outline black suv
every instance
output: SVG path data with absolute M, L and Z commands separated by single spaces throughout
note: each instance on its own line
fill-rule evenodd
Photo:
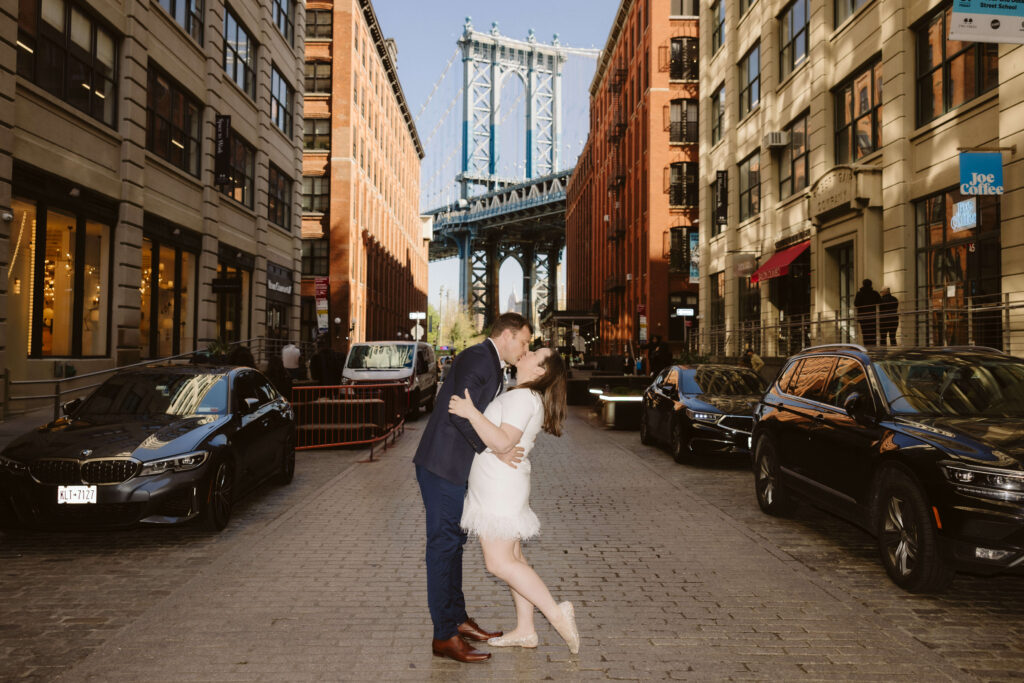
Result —
M 752 454 L 757 502 L 768 514 L 785 514 L 795 493 L 870 530 L 876 537 L 882 562 L 895 584 L 913 592 L 935 592 L 947 587 L 957 569 L 980 573 L 1024 570 L 1024 360 L 980 347 L 903 350 L 870 350 L 852 344 L 809 348 L 791 358 L 756 407 Z

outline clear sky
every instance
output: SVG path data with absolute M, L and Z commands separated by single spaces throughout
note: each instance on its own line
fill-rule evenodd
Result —
M 458 94 L 462 79 L 462 61 L 456 57 L 442 80 L 445 68 L 455 52 L 467 15 L 477 31 L 488 32 L 496 20 L 500 34 L 522 40 L 532 28 L 539 43 L 550 43 L 555 33 L 564 46 L 602 49 L 620 0 L 514 0 L 506 3 L 495 0 L 374 0 L 373 4 L 384 35 L 397 41 L 399 77 L 410 108 L 417 120 L 417 130 L 427 153 L 421 165 L 421 209 L 426 210 L 457 199 L 454 177 L 458 170 L 461 142 L 461 99 Z M 573 166 L 588 133 L 588 91 L 596 61 L 573 55 L 563 69 L 563 167 Z M 507 174 L 522 168 L 524 137 L 522 87 L 511 80 L 502 88 L 503 113 L 508 113 L 500 130 L 501 154 L 499 165 Z M 446 287 L 453 301 L 458 291 L 457 260 L 453 259 L 430 264 L 429 301 L 439 308 L 441 285 Z M 522 297 L 521 271 L 516 263 L 506 261 L 500 275 L 499 300 L 503 309 L 511 291 Z

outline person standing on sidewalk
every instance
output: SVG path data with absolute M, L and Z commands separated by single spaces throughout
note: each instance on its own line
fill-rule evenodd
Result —
M 874 290 L 871 279 L 864 279 L 861 288 L 855 296 L 854 304 L 864 346 L 875 346 L 877 337 L 877 311 L 881 298 L 878 292 Z
M 438 409 L 431 414 L 413 460 L 426 514 L 426 558 L 428 602 L 433 625 L 433 654 L 463 662 L 485 661 L 491 655 L 472 648 L 461 637 L 483 642 L 502 633 L 484 631 L 467 615 L 462 586 L 462 555 L 467 536 L 460 526 L 470 470 L 476 453 L 487 448 L 468 421 Z M 458 354 L 438 395 L 437 402 L 445 406 L 453 395 L 462 396 L 467 392 L 473 404 L 485 408 L 502 391 L 503 364 L 516 362 L 526 353 L 533 329 L 521 314 L 503 313 L 494 323 L 490 338 Z M 511 448 L 497 456 L 506 464 L 515 467 L 522 457 L 522 449 Z
M 536 536 L 540 529 L 539 520 L 529 505 L 531 466 L 529 456 L 540 429 L 559 437 L 566 414 L 566 368 L 561 356 L 551 348 L 541 348 L 523 356 L 516 365 L 519 382 L 515 388 L 499 396 L 481 412 L 473 404 L 467 391 L 464 399 L 454 395 L 450 400 L 449 412 L 468 419 L 488 448 L 473 459 L 461 527 L 479 537 L 487 570 L 509 586 L 517 616 L 517 625 L 511 633 L 487 640 L 490 646 L 536 648 L 539 641 L 534 624 L 534 608 L 539 609 L 565 641 L 572 655 L 579 652 L 580 640 L 572 602 L 556 603 L 546 585 L 522 554 L 521 541 Z M 493 454 L 519 444 L 525 451 L 519 468 L 511 468 Z
M 898 309 L 899 305 L 898 299 L 892 294 L 890 287 L 884 287 L 881 292 L 881 296 L 879 306 L 880 344 L 896 346 L 896 334 L 899 323 Z

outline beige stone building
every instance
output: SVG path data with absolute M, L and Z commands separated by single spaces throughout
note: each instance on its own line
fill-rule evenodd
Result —
M 928 345 L 982 344 L 1024 353 L 1023 326 L 1015 306 L 1024 300 L 1024 49 L 1018 46 L 949 41 L 950 2 L 855 0 L 721 0 L 701 6 L 701 177 L 700 244 L 702 350 L 732 357 L 748 345 L 768 356 L 784 356 L 810 343 L 883 342 L 878 324 L 863 329 L 853 303 L 863 280 L 870 279 L 876 291 L 888 286 L 900 302 L 896 343 Z M 960 193 L 959 150 L 992 149 L 1002 152 L 1005 194 L 972 198 Z M 957 218 L 974 214 L 974 224 Z
M 0 21 L 5 49 L 0 58 L 0 261 L 0 362 L 11 380 L 52 378 L 70 370 L 80 373 L 202 349 L 212 340 L 239 341 L 259 337 L 298 338 L 298 306 L 304 10 L 295 0 L 222 2 L 218 0 L 173 0 L 110 2 L 103 0 L 28 0 L 9 4 Z

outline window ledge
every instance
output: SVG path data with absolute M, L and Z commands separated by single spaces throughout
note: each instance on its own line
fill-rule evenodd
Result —
M 303 155 L 324 156 L 330 156 L 330 149 L 303 149 Z
M 105 138 L 111 143 L 120 145 L 124 141 L 117 129 L 110 126 L 75 107 L 45 90 L 41 87 L 21 76 L 16 76 L 16 89 L 24 89 L 32 96 L 42 99 L 47 105 L 58 108 L 70 116 L 74 116 L 80 123 L 86 125 L 98 135 Z
M 670 14 L 669 17 L 670 20 L 699 20 L 699 15 L 674 15 Z
M 833 30 L 829 37 L 829 42 L 834 42 L 839 36 L 842 33 L 854 23 L 858 17 L 866 11 L 868 7 L 872 6 L 874 2 L 869 0 L 844 20 L 842 24 Z
M 990 103 L 999 98 L 999 90 L 997 86 L 988 92 L 960 105 L 927 123 L 920 125 L 908 139 L 913 143 L 933 132 L 943 126 L 972 110 Z
M 314 37 L 306 36 L 304 43 L 305 45 L 314 44 L 328 44 L 333 42 L 333 38 L 323 37 Z
M 681 147 L 690 146 L 698 144 L 698 141 L 670 141 L 669 144 L 674 147 Z
M 203 186 L 201 179 L 194 176 L 190 173 L 173 164 L 147 148 L 144 153 L 146 153 L 147 163 L 153 163 L 174 174 L 179 178 L 194 186 L 198 190 L 202 190 Z M 200 171 L 202 175 L 202 168 Z
M 737 226 L 737 230 L 743 229 L 752 224 L 759 222 L 760 218 L 760 211 L 758 213 L 750 217 L 746 218 L 739 222 Z
M 258 218 L 255 209 L 248 206 L 236 200 L 232 197 L 219 190 L 219 186 L 215 186 L 220 196 L 225 201 L 224 206 L 228 206 L 243 212 L 253 218 Z
M 670 76 L 669 83 L 672 84 L 699 84 L 699 79 L 679 78 L 671 78 Z
M 805 55 L 799 64 L 797 64 L 787 77 L 781 81 L 779 83 L 776 88 L 776 93 L 779 93 L 789 86 L 796 76 L 807 67 L 810 62 L 809 55 Z
M 162 21 L 185 39 L 185 41 L 196 54 L 196 56 L 202 58 L 205 62 L 206 56 L 204 49 L 204 45 L 196 42 L 192 36 L 159 4 L 158 0 L 151 0 L 151 5 L 155 7 L 153 13 L 162 17 Z M 204 24 L 201 31 L 206 38 L 206 27 Z
M 323 217 L 327 214 L 324 212 L 311 212 L 303 211 L 301 215 L 305 218 L 306 217 L 318 219 Z
M 736 127 L 742 126 L 746 122 L 753 117 L 753 115 L 759 112 L 760 106 L 760 100 L 751 108 L 752 109 L 748 112 L 737 122 Z
M 796 191 L 784 199 L 780 199 L 777 203 L 777 208 L 787 208 L 792 205 L 796 204 L 800 200 L 805 199 L 807 195 L 809 185 Z

